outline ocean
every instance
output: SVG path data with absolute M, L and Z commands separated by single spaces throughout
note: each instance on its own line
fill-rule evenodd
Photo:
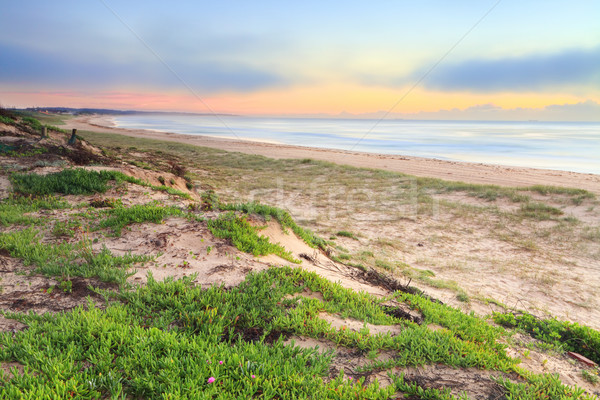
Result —
M 261 118 L 253 117 L 168 114 L 132 114 L 113 117 L 115 125 L 122 128 L 152 130 L 192 135 L 205 135 L 233 139 L 252 140 L 302 146 L 348 150 L 375 153 L 414 156 L 457 161 L 550 169 L 600 174 L 600 123 L 582 122 L 567 122 L 445 121 L 403 120 L 376 120 L 293 118 Z

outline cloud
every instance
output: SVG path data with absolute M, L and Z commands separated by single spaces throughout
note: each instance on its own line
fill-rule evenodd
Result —
M 552 121 L 589 121 L 591 122 L 600 121 L 600 104 L 592 100 L 572 104 L 552 105 L 541 108 L 526 108 L 520 107 L 507 109 L 490 104 L 478 105 L 473 106 L 463 109 L 441 110 L 433 112 L 422 112 L 414 114 L 399 114 L 395 117 L 411 118 L 414 119 L 440 119 L 463 120 L 529 120 Z
M 527 121 L 531 120 L 550 121 L 567 121 L 600 122 L 600 104 L 592 100 L 587 100 L 573 104 L 550 105 L 542 108 L 529 108 L 519 107 L 508 109 L 490 103 L 471 106 L 464 109 L 443 109 L 436 111 L 424 111 L 413 113 L 388 113 L 384 111 L 380 111 L 372 113 L 337 115 L 344 118 L 394 119 L 425 120 L 449 120 L 510 121 Z
M 206 92 L 214 92 L 231 90 L 244 92 L 269 87 L 286 85 L 287 81 L 280 75 L 235 62 L 204 62 L 200 60 L 184 62 L 177 60 L 173 62 L 167 61 L 174 74 L 157 59 L 142 61 L 109 58 L 68 56 L 29 50 L 13 46 L 0 44 L 0 53 L 3 59 L 2 73 L 0 83 L 25 84 L 29 86 L 75 88 L 102 88 L 122 86 L 171 89 L 184 87 L 179 78 L 195 90 Z
M 429 89 L 459 91 L 466 90 L 476 92 L 543 90 L 560 86 L 591 86 L 595 89 L 600 89 L 600 46 L 592 49 L 572 49 L 553 54 L 538 54 L 492 60 L 480 59 L 469 60 L 453 64 L 441 64 L 425 79 L 424 86 Z M 423 72 L 416 72 L 412 78 L 418 79 Z

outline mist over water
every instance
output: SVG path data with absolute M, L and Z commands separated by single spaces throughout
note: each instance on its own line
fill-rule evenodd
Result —
M 144 129 L 192 135 L 203 135 L 246 140 L 255 140 L 293 145 L 432 158 L 468 162 L 551 169 L 600 174 L 600 123 L 574 122 L 536 122 L 442 121 L 384 120 L 377 124 L 376 120 L 279 118 L 166 114 L 134 114 L 113 117 L 117 127 L 133 129 Z

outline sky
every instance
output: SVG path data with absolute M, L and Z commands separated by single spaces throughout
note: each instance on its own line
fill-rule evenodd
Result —
M 599 1 L 531 1 L 527 0 L 459 1 L 308 1 L 296 2 L 266 1 L 201 1 L 23 0 L 3 3 L 0 12 L 0 105 L 7 107 L 81 107 L 253 115 L 326 116 L 372 118 L 527 120 L 531 119 L 600 121 L 600 8 Z

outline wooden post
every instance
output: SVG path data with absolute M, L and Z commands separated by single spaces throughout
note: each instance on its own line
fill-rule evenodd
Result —
M 68 142 L 68 145 L 75 145 L 77 137 L 76 135 L 77 129 L 72 129 L 72 134 Z
M 47 128 L 46 126 L 42 126 L 41 131 L 41 138 L 46 138 L 48 137 L 47 132 Z

